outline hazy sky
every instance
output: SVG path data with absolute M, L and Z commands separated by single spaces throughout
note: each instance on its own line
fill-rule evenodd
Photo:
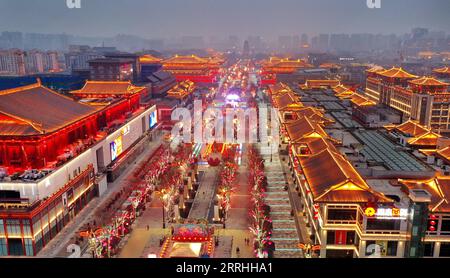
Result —
M 62 33 L 91 36 L 113 36 L 117 34 L 133 34 L 148 38 L 157 37 L 171 37 L 185 35 L 195 35 L 224 37 L 230 35 L 248 36 L 254 34 L 270 37 L 281 35 L 328 33 L 405 33 L 418 26 L 450 32 L 450 0 L 381 0 L 382 5 L 381 9 L 368 9 L 365 0 L 81 0 L 82 9 L 67 9 L 66 0 L 0 0 L 0 30 L 49 33 Z

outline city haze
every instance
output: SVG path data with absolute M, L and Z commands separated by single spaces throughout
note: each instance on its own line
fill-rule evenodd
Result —
M 305 0 L 230 0 L 226 1 L 206 0 L 171 0 L 159 1 L 137 0 L 81 0 L 81 9 L 68 9 L 65 0 L 0 0 L 0 31 L 12 31 L 50 33 L 65 33 L 83 36 L 113 36 L 124 33 L 149 38 L 167 38 L 191 35 L 210 37 L 225 37 L 229 35 L 235 35 L 243 37 L 256 34 L 274 40 L 278 35 L 333 33 L 404 33 L 410 31 L 412 26 L 418 26 L 440 31 L 446 31 L 450 29 L 448 14 L 450 10 L 450 0 L 381 0 L 381 9 L 369 9 L 365 0 L 321 0 L 317 1 Z

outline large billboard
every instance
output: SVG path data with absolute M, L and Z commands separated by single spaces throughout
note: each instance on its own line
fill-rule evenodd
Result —
M 110 143 L 111 159 L 113 161 L 121 154 L 123 150 L 122 137 L 123 136 L 118 136 L 114 141 Z
M 151 113 L 149 116 L 149 125 L 150 129 L 154 127 L 157 123 L 157 112 L 156 110 L 152 112 Z

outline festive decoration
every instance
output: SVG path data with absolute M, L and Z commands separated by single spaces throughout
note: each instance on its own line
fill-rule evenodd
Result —
M 265 202 L 265 190 L 267 186 L 267 180 L 264 174 L 264 165 L 262 160 L 256 149 L 250 148 L 248 152 L 249 185 L 251 189 L 251 198 L 253 205 L 252 209 L 250 211 L 250 215 L 252 219 L 252 226 L 249 228 L 254 237 L 254 248 L 255 256 L 259 258 L 266 258 L 269 250 L 273 249 L 273 243 L 270 239 L 272 231 L 272 221 L 269 216 L 270 210 L 269 206 Z

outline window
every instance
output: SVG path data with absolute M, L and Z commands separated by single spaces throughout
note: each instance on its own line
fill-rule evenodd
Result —
M 439 257 L 450 257 L 450 243 L 444 242 L 446 243 L 442 242 L 440 246 L 440 252 Z
M 4 238 L 0 238 L 0 256 L 7 256 L 8 254 L 7 245 L 6 243 L 6 239 Z
M 395 220 L 387 219 L 389 220 L 367 218 L 367 230 L 399 230 L 400 226 L 401 220 Z
M 356 220 L 356 210 L 352 209 L 328 209 L 328 220 Z
M 26 256 L 33 256 L 34 254 L 33 250 L 32 239 L 24 239 L 25 246 Z
M 30 224 L 30 220 L 22 220 L 23 228 L 23 233 L 24 237 L 32 237 Z
M 23 246 L 22 243 L 22 239 L 18 239 L 14 238 L 14 239 L 9 238 L 8 241 L 9 254 L 12 256 L 23 256 L 24 254 Z
M 387 256 L 396 256 L 397 254 L 398 242 L 396 241 L 389 241 L 387 245 Z
M 7 219 L 6 222 L 7 228 L 7 232 L 9 237 L 22 237 L 20 226 L 20 220 L 16 219 Z
M 424 257 L 433 257 L 434 251 L 434 242 L 426 242 L 424 246 Z
M 3 219 L 0 219 L 0 236 L 3 236 L 5 234 L 4 229 L 4 223 Z
M 443 219 L 441 223 L 441 231 L 444 232 L 450 232 L 450 219 Z

